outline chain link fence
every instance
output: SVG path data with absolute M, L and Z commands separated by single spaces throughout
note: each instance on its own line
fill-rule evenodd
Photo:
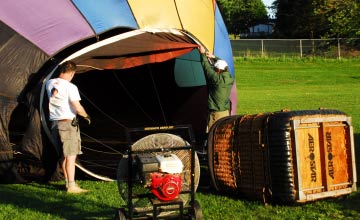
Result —
M 345 58 L 360 57 L 360 38 L 352 38 L 350 39 L 338 38 L 332 39 L 245 39 L 231 40 L 231 43 L 233 52 L 233 56 L 242 57 L 280 57 L 284 56 L 289 57 L 307 57 L 314 56 L 328 58 Z

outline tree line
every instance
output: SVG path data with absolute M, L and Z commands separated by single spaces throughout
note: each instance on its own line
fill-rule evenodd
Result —
M 270 20 L 265 6 L 261 0 L 218 0 L 217 3 L 222 14 L 229 33 L 237 35 L 240 33 L 245 33 L 249 31 L 249 27 L 258 24 L 263 24 L 269 22 L 274 22 L 274 29 L 273 38 L 355 38 L 360 37 L 360 0 L 275 0 L 273 4 L 269 9 L 274 12 L 275 18 Z

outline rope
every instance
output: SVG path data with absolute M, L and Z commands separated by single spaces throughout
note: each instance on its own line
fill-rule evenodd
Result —
M 105 147 L 106 147 L 111 150 L 115 152 L 117 153 L 115 154 L 119 154 L 122 155 L 124 154 L 120 152 L 108 145 L 100 141 L 99 140 L 88 135 L 83 132 L 81 132 L 81 134 L 95 141 Z M 99 152 L 101 152 L 105 153 L 107 152 L 101 151 L 97 151 Z M 96 150 L 91 149 L 94 151 L 96 151 Z M 88 147 L 87 149 L 89 149 Z
M 113 71 L 113 74 L 117 81 L 126 93 L 136 105 L 144 114 L 148 119 L 155 123 L 158 123 L 152 118 L 151 117 L 151 116 L 147 114 L 143 108 L 141 106 L 130 93 L 126 88 L 124 85 L 115 73 L 115 71 Z
M 82 147 L 84 148 L 91 151 L 105 154 L 111 154 L 115 155 L 119 154 L 122 155 L 124 154 L 120 152 L 108 145 L 95 138 L 92 137 L 83 132 L 81 132 L 81 134 L 95 141 L 105 147 L 116 153 L 114 153 L 102 151 L 97 150 L 86 147 Z M 105 112 L 98 106 L 88 98 L 85 94 L 80 91 L 79 91 L 81 95 L 82 96 L 94 107 L 101 113 L 113 122 L 118 125 L 123 129 L 127 129 L 127 127 L 115 119 Z M 161 111 L 165 124 L 168 125 L 162 104 L 160 98 L 150 66 L 148 64 L 150 75 L 156 95 Z M 133 101 L 146 116 L 148 118 L 155 123 L 157 122 L 151 118 L 144 110 L 141 106 L 134 98 L 126 88 L 124 85 L 116 75 L 114 71 L 113 73 L 114 75 L 119 84 L 120 84 L 126 93 Z M 116 170 L 116 168 L 111 167 L 93 162 L 87 161 L 81 161 L 84 163 L 91 164 L 100 167 Z M 86 168 L 81 167 L 84 169 Z
M 123 153 L 114 153 L 102 151 L 97 150 L 83 146 L 81 147 L 90 151 L 101 153 L 105 154 L 118 155 L 123 155 Z
M 164 121 L 166 126 L 168 126 L 168 125 L 165 115 L 162 104 L 161 103 L 160 97 L 153 77 L 152 71 L 149 64 L 148 66 L 147 64 L 150 74 L 151 78 L 154 88 L 157 98 L 161 111 Z
M 117 168 L 107 166 L 93 162 L 81 160 L 79 158 L 79 160 L 81 163 L 85 163 L 95 165 L 101 167 L 103 167 L 109 169 L 116 170 Z
M 88 65 L 85 65 L 77 64 L 78 67 L 84 67 L 91 68 L 97 70 L 103 70 L 103 69 Z
M 83 148 L 91 151 L 100 153 L 105 154 L 122 155 L 124 154 L 120 152 L 108 145 L 95 138 L 92 137 L 83 132 L 81 132 L 81 134 L 109 149 L 117 153 L 114 153 L 102 151 L 97 150 L 82 146 Z M 94 107 L 101 113 L 113 122 L 118 125 L 123 129 L 127 129 L 127 127 L 106 113 L 99 107 L 93 102 L 83 93 L 79 90 L 80 94 Z M 111 181 L 112 180 L 102 176 L 100 176 L 77 164 L 78 167 L 85 172 L 94 177 L 100 179 L 107 181 Z M 83 163 L 91 164 L 100 167 L 102 167 L 110 169 L 114 169 L 114 168 L 103 165 L 88 161 L 84 161 L 82 160 Z
M 0 154 L 10 154 L 11 152 L 11 154 L 15 152 L 11 150 L 7 150 L 9 151 L 0 151 Z
M 100 112 L 104 115 L 109 119 L 119 126 L 124 129 L 127 129 L 127 127 L 121 123 L 119 122 L 115 119 L 106 113 L 101 109 L 93 102 L 83 93 L 80 91 L 79 91 L 81 95 L 82 96 L 91 104 Z
M 76 163 L 76 167 L 77 167 L 89 175 L 101 180 L 106 181 L 116 181 L 107 177 L 98 175 L 88 170 L 78 163 Z

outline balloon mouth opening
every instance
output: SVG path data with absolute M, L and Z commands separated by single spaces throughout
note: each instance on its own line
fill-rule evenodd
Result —
M 82 100 L 82 104 L 91 116 L 92 120 L 91 126 L 81 125 L 82 147 L 83 154 L 78 157 L 79 161 L 84 168 L 112 179 L 116 179 L 116 172 L 117 164 L 122 155 L 128 148 L 129 144 L 126 138 L 126 128 L 152 127 L 181 125 L 190 124 L 193 128 L 196 137 L 203 137 L 206 130 L 207 120 L 207 89 L 205 85 L 200 86 L 180 87 L 176 81 L 174 72 L 175 58 L 161 63 L 152 63 L 127 69 L 115 70 L 98 70 L 94 69 L 80 74 L 76 74 L 72 81 L 79 89 Z M 44 99 L 43 108 L 46 112 L 47 101 Z
M 78 158 L 83 168 L 111 179 L 116 179 L 116 170 L 118 162 L 129 145 L 126 135 L 126 128 L 155 127 L 162 126 L 191 125 L 194 132 L 195 138 L 198 143 L 206 136 L 207 116 L 208 112 L 207 103 L 208 96 L 205 80 L 194 81 L 194 79 L 204 77 L 199 60 L 197 60 L 197 50 L 192 50 L 188 53 L 159 62 L 149 62 L 145 64 L 123 69 L 111 68 L 113 69 L 89 68 L 76 74 L 72 81 L 79 89 L 83 105 L 92 118 L 92 122 L 90 126 L 84 124 L 80 126 L 82 141 L 82 154 Z M 33 122 L 41 128 L 41 136 L 44 136 L 46 142 L 44 148 L 52 148 L 50 128 L 51 124 L 48 119 L 48 100 L 43 86 L 40 93 L 40 118 Z M 56 76 L 56 66 L 52 69 L 48 68 L 44 82 Z M 15 119 L 19 115 L 26 116 L 29 110 L 26 105 L 22 112 L 21 108 L 11 116 Z M 23 128 L 18 132 L 23 134 L 28 132 L 27 127 L 30 121 L 22 122 Z M 75 50 L 71 47 L 71 53 L 65 51 L 60 57 L 76 53 L 81 49 Z M 56 162 L 56 153 L 48 149 L 49 153 Z M 14 141 L 22 142 L 22 136 L 18 135 L 19 139 Z M 42 169 L 44 165 L 39 164 L 39 169 Z M 11 136 L 17 132 L 11 131 Z M 34 136 L 38 135 L 34 129 Z M 43 175 L 39 171 L 37 175 Z

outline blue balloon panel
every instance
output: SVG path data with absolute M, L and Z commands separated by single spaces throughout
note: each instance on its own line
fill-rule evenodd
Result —
M 234 66 L 232 50 L 227 30 L 218 7 L 216 7 L 215 16 L 215 35 L 214 50 L 214 54 L 224 60 L 228 63 L 230 73 L 234 76 Z
M 89 23 L 97 34 L 101 33 L 114 28 L 119 27 L 128 27 L 134 29 L 138 29 L 138 26 L 129 6 L 126 0 L 103 0 L 99 1 L 79 0 L 73 0 L 73 2 Z

